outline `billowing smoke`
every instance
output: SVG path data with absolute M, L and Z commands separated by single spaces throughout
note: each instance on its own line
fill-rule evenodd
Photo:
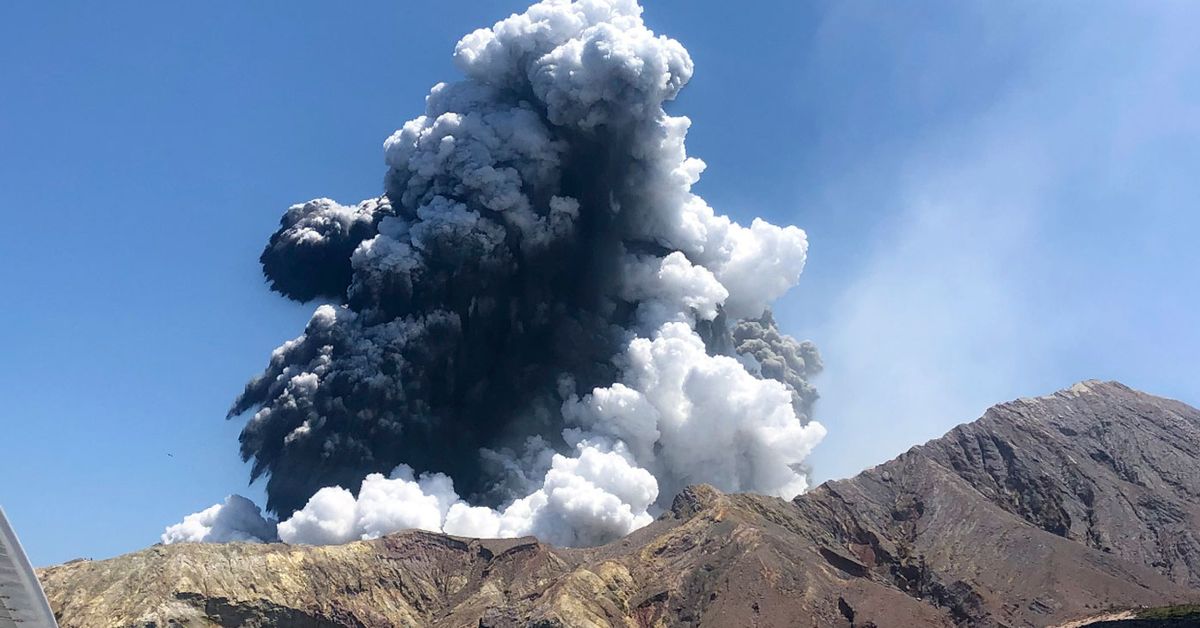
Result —
M 169 544 L 179 542 L 209 542 L 213 543 L 234 542 L 268 542 L 276 539 L 276 524 L 263 517 L 261 509 L 247 498 L 237 495 L 231 495 L 222 503 L 214 505 L 202 511 L 186 516 L 182 522 L 168 527 L 161 537 L 163 543 Z
M 757 319 L 744 319 L 737 322 L 733 327 L 734 351 L 747 360 L 747 368 L 756 374 L 784 383 L 792 393 L 794 410 L 801 419 L 806 421 L 818 396 L 816 390 L 808 380 L 822 369 L 821 359 L 815 345 L 810 341 L 799 342 L 779 330 L 771 312 L 767 310 Z
M 322 198 L 290 207 L 260 260 L 272 289 L 295 301 L 323 300 L 302 334 L 275 350 L 265 371 L 250 382 L 232 406 L 231 417 L 254 411 L 241 434 L 241 455 L 253 463 L 252 478 L 267 477 L 268 509 L 280 517 L 278 536 L 286 542 L 337 543 L 414 527 L 476 537 L 535 535 L 562 546 L 603 544 L 645 524 L 684 486 L 705 481 L 726 490 L 760 492 L 790 498 L 807 488 L 804 460 L 825 430 L 809 418 L 816 393 L 807 380 L 821 368 L 816 349 L 780 333 L 767 306 L 796 283 L 806 260 L 805 232 L 755 219 L 748 228 L 731 221 L 691 192 L 705 164 L 686 155 L 684 140 L 690 121 L 662 109 L 692 77 L 692 61 L 680 43 L 646 29 L 636 0 L 546 0 L 459 41 L 454 57 L 466 80 L 433 87 L 423 113 L 385 141 L 385 195 L 350 207 Z M 233 501 L 204 517 L 171 528 L 163 540 L 217 540 L 215 520 Z

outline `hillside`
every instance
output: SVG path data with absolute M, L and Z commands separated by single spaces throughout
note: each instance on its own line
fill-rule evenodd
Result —
M 41 570 L 40 576 L 62 626 L 473 626 L 498 628 L 512 626 L 1052 626 L 1122 608 L 1200 602 L 1200 411 L 1114 383 L 1086 382 L 1052 395 L 995 405 L 981 418 L 848 480 L 827 483 L 790 502 L 756 495 L 724 494 L 704 485 L 686 489 L 658 521 L 613 544 L 591 549 L 559 549 L 529 539 L 474 540 L 416 531 L 346 545 L 324 547 L 243 544 L 158 546 L 109 560 L 77 562 Z

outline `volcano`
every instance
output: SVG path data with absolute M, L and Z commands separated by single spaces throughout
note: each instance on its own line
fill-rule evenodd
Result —
M 978 419 L 850 479 L 828 482 L 792 500 L 749 494 L 726 494 L 706 485 L 686 487 L 655 522 L 617 541 L 594 548 L 560 548 L 529 538 L 484 541 L 416 530 L 337 546 L 229 543 L 158 546 L 109 560 L 75 562 L 42 570 L 39 575 L 63 627 L 126 626 L 481 626 L 1082 626 L 1125 610 L 1200 602 L 1200 410 L 1111 382 L 1088 381 L 1044 397 L 1022 399 L 994 406 Z M 1127 625 L 1197 625 L 1178 619 L 1132 620 Z

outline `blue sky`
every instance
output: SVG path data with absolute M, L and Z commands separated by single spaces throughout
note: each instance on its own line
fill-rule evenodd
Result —
M 761 2 L 746 10 L 726 2 L 647 0 L 647 21 L 688 46 L 698 72 L 671 111 L 694 119 L 688 149 L 710 164 L 698 190 L 714 207 L 746 223 L 756 215 L 806 228 L 811 242 L 809 267 L 799 287 L 777 305 L 785 330 L 817 341 L 827 362 L 817 414 L 831 432 L 813 459 L 818 479 L 846 476 L 975 417 L 993 402 L 1055 390 L 1083 378 L 1114 378 L 1158 394 L 1200 403 L 1192 362 L 1200 351 L 1200 252 L 1195 244 L 1200 225 L 1200 45 L 1189 28 L 1200 21 L 1200 4 L 1177 2 Z M 287 205 L 320 195 L 351 202 L 379 193 L 383 170 L 380 144 L 391 131 L 418 113 L 430 85 L 457 77 L 449 54 L 459 36 L 524 7 L 521 2 L 407 2 L 275 3 L 7 3 L 0 10 L 0 145 L 3 149 L 0 282 L 9 297 L 0 312 L 1 499 L 36 564 L 114 555 L 153 543 L 164 526 L 235 491 L 260 499 L 236 453 L 240 422 L 222 420 L 230 401 L 280 342 L 297 334 L 311 311 L 267 292 L 255 258 Z

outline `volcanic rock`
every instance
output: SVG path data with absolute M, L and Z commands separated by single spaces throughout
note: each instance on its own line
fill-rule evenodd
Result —
M 287 626 L 316 627 L 457 626 L 481 627 L 654 626 L 1037 626 L 1076 625 L 1115 609 L 1200 602 L 1200 411 L 1181 403 L 1138 392 L 1117 383 L 1088 381 L 1052 395 L 997 405 L 978 419 L 853 478 L 826 483 L 792 501 L 749 494 L 724 494 L 709 486 L 688 487 L 656 522 L 618 541 L 595 549 L 560 549 L 531 539 L 475 540 L 415 530 L 335 547 L 242 544 L 158 546 L 109 560 L 78 562 L 44 569 L 39 574 L 62 627 Z

